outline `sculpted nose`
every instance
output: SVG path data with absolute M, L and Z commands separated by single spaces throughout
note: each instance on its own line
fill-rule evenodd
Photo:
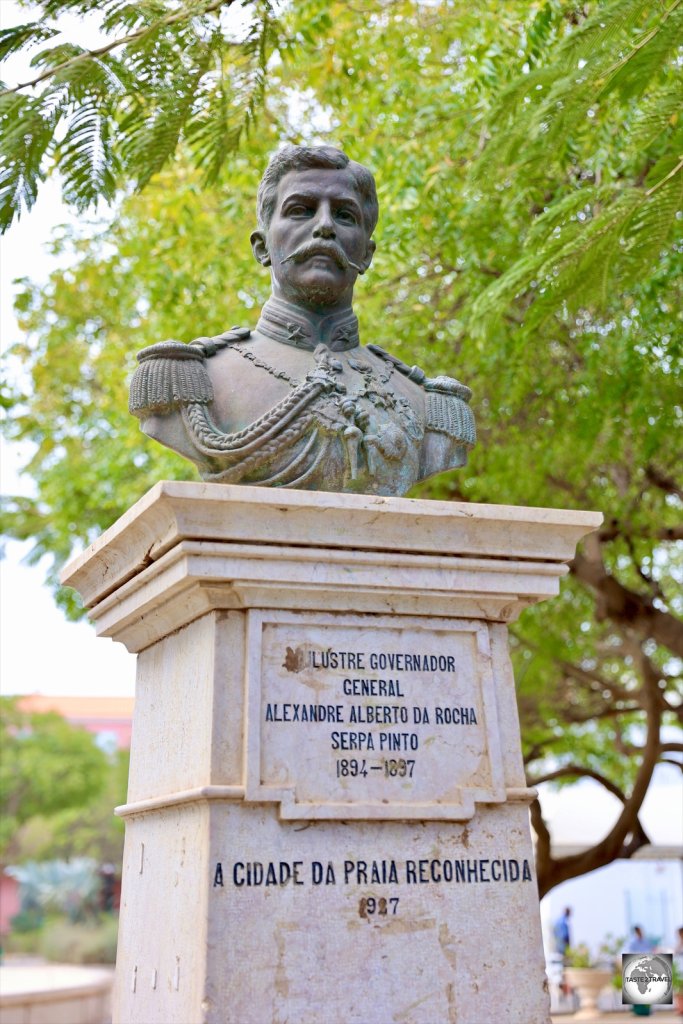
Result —
M 322 206 L 316 218 L 313 230 L 313 237 L 319 238 L 332 239 L 336 237 L 334 222 L 332 218 L 330 209 L 326 206 Z

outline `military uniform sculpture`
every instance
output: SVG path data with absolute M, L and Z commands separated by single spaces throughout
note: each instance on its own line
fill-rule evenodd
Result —
M 260 184 L 257 204 L 259 229 L 250 236 L 256 260 L 271 270 L 272 293 L 254 330 L 239 327 L 212 338 L 200 338 L 188 344 L 168 340 L 141 351 L 131 386 L 130 409 L 139 418 L 144 432 L 194 462 L 206 481 L 389 495 L 403 495 L 414 483 L 437 472 L 463 465 L 475 439 L 474 420 L 469 406 L 470 390 L 451 377 L 428 378 L 417 366 L 409 367 L 375 345 L 361 346 L 352 303 L 354 281 L 369 268 L 375 246 L 371 237 L 379 215 L 374 180 L 370 172 L 335 149 L 288 146 L 273 156 Z

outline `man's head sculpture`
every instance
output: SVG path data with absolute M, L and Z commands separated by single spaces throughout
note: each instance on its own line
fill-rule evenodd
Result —
M 428 378 L 417 366 L 409 366 L 375 345 L 361 346 L 352 301 L 355 282 L 370 266 L 376 245 L 371 237 L 378 220 L 378 203 L 373 174 L 335 148 L 286 146 L 272 157 L 260 183 L 257 201 L 258 228 L 250 238 L 258 262 L 271 270 L 272 293 L 254 329 L 234 328 L 212 338 L 199 338 L 189 344 L 165 341 L 141 352 L 131 387 L 130 406 L 146 433 L 194 462 L 206 481 L 381 494 L 403 494 L 416 482 L 435 473 L 463 465 L 476 437 L 467 388 L 451 377 Z
M 287 146 L 272 157 L 260 183 L 257 198 L 258 229 L 251 234 L 252 248 L 258 261 L 271 269 L 274 296 L 316 310 L 338 309 L 350 304 L 356 278 L 368 269 L 376 246 L 371 237 L 376 226 L 379 212 L 374 177 L 365 167 L 352 161 L 340 150 L 330 147 Z
M 312 170 L 326 170 L 347 171 L 355 189 L 362 201 L 366 232 L 370 238 L 377 226 L 379 207 L 374 176 L 366 167 L 350 159 L 343 151 L 330 146 L 310 147 L 288 145 L 272 154 L 258 187 L 256 208 L 259 230 L 266 232 L 270 224 L 276 203 L 278 187 L 282 179 L 291 172 L 300 172 Z

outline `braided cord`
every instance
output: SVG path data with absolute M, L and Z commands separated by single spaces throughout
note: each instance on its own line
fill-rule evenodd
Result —
M 233 433 L 221 432 L 211 418 L 205 405 L 194 403 L 183 408 L 183 418 L 197 449 L 205 456 L 233 456 L 240 458 L 250 454 L 253 449 L 260 447 L 278 433 L 300 412 L 323 392 L 330 389 L 330 380 L 317 377 L 306 381 L 283 399 L 267 413 L 241 431 Z
M 285 451 L 291 448 L 309 429 L 316 422 L 313 413 L 309 412 L 300 418 L 297 422 L 264 445 L 256 452 L 243 458 L 216 473 L 203 473 L 204 479 L 208 481 L 229 483 L 244 482 L 247 475 L 256 471 Z

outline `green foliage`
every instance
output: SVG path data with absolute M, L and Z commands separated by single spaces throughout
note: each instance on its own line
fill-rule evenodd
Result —
M 12 930 L 3 944 L 8 953 L 33 954 L 54 962 L 81 964 L 115 964 L 116 958 L 118 927 L 117 915 L 102 915 L 96 920 L 80 923 L 71 922 L 61 917 L 51 917 L 34 929 L 24 932 L 17 930 L 18 914 L 11 922 Z
M 672 964 L 672 975 L 673 989 L 674 993 L 679 994 L 683 993 L 683 971 L 680 966 L 680 955 L 674 956 Z
M 90 733 L 72 726 L 57 714 L 26 713 L 19 710 L 14 699 L 3 697 L 0 701 L 2 716 L 0 740 L 2 755 L 0 759 L 0 862 L 9 863 L 15 854 L 18 829 L 26 822 L 38 815 L 50 817 L 71 808 L 85 804 L 101 791 L 106 777 L 107 760 Z
M 564 959 L 566 966 L 572 968 L 585 969 L 590 968 L 595 966 L 594 960 L 588 947 L 586 944 L 579 944 L 576 946 L 567 948 Z
M 62 963 L 85 964 L 114 964 L 116 960 L 118 929 L 118 917 L 113 915 L 103 915 L 99 921 L 78 924 L 63 920 L 55 920 L 48 923 L 41 934 L 37 952 L 48 960 Z
M 26 282 L 18 307 L 27 338 L 13 349 L 30 381 L 25 389 L 14 383 L 11 437 L 31 443 L 36 499 L 12 500 L 6 508 L 6 531 L 35 541 L 35 557 L 50 553 L 58 566 L 77 545 L 89 542 L 159 478 L 194 475 L 192 468 L 142 436 L 124 408 L 136 350 L 165 338 L 188 339 L 253 322 L 270 285 L 249 252 L 256 185 L 269 153 L 281 140 L 338 143 L 377 173 L 380 202 L 377 258 L 356 291 L 363 337 L 432 372 L 452 372 L 472 386 L 480 438 L 467 469 L 421 485 L 421 496 L 512 504 L 601 509 L 606 524 L 577 560 L 559 599 L 527 612 L 515 628 L 515 660 L 529 779 L 592 776 L 625 798 L 649 763 L 642 740 L 680 719 L 681 584 L 681 455 L 682 284 L 680 270 L 681 148 L 677 48 L 683 5 L 639 2 L 482 2 L 469 8 L 449 2 L 297 0 L 284 8 L 278 28 L 281 62 L 271 62 L 259 132 L 241 139 L 239 155 L 216 160 L 228 121 L 217 112 L 227 99 L 213 91 L 215 112 L 183 129 L 177 160 L 151 178 L 143 193 L 126 197 L 109 229 L 59 239 L 66 259 L 45 290 Z M 656 761 L 678 751 L 654 746 Z
M 57 860 L 27 863 L 19 866 L 15 865 L 7 869 L 7 873 L 16 878 L 20 885 L 20 896 L 23 910 L 39 909 L 45 914 L 66 914 L 74 922 L 96 914 L 99 896 L 100 885 L 96 862 L 88 858 L 77 858 L 68 863 Z
M 271 0 L 255 0 L 237 5 L 233 0 L 186 0 L 178 5 L 167 0 L 96 0 L 36 0 L 37 20 L 0 32 L 0 55 L 32 49 L 58 35 L 58 15 L 67 11 L 84 18 L 93 13 L 106 41 L 93 51 L 63 40 L 34 54 L 31 63 L 37 72 L 29 82 L 0 90 L 0 229 L 4 230 L 23 209 L 31 210 L 45 175 L 55 168 L 62 174 L 65 199 L 81 211 L 101 198 L 112 202 L 117 190 L 131 184 L 140 189 L 173 157 L 180 142 L 185 139 L 207 181 L 214 181 L 225 161 L 249 131 L 262 106 L 268 62 L 281 43 Z
M 572 312 L 595 303 L 604 309 L 612 287 L 627 288 L 638 281 L 644 266 L 651 266 L 676 232 L 676 215 L 683 201 L 683 132 L 680 122 L 680 72 L 674 58 L 683 38 L 683 4 L 648 3 L 642 0 L 612 0 L 596 7 L 579 25 L 533 61 L 528 60 L 483 121 L 487 143 L 472 167 L 471 179 L 475 186 L 485 181 L 511 184 L 543 212 L 536 217 L 523 254 L 477 297 L 473 310 L 474 329 L 484 338 L 493 321 L 516 303 L 531 328 L 562 306 Z M 548 3 L 541 13 L 547 22 L 567 16 L 566 4 Z M 620 133 L 628 133 L 630 145 L 618 145 Z
M 42 925 L 44 921 L 44 915 L 41 909 L 37 907 L 31 907 L 30 909 L 22 910 L 11 919 L 11 928 L 13 932 L 22 935 L 37 931 Z
M 99 864 L 107 863 L 120 864 L 123 852 L 124 822 L 114 814 L 114 808 L 126 802 L 130 753 L 122 750 L 117 752 L 107 765 L 105 780 L 101 790 L 81 806 L 74 806 L 50 816 L 36 815 L 24 824 L 15 837 L 15 863 L 31 860 L 88 858 Z

